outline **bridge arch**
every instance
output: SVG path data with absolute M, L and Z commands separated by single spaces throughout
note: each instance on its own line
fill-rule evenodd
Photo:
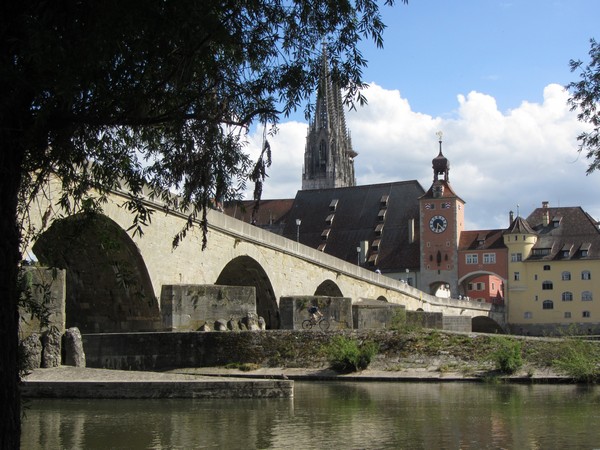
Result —
M 81 333 L 137 331 L 152 331 L 160 329 L 161 325 L 159 306 L 146 265 L 136 244 L 118 224 L 104 214 L 85 212 L 57 220 L 37 239 L 32 249 L 39 262 L 46 266 L 66 269 L 66 327 L 79 327 Z
M 338 285 L 334 281 L 327 279 L 320 284 L 316 289 L 314 295 L 317 296 L 342 297 L 344 297 Z
M 242 286 L 254 286 L 256 290 L 256 304 L 257 314 L 265 319 L 266 329 L 278 329 L 280 326 L 280 319 L 277 301 L 272 284 L 267 274 L 261 265 L 256 260 L 249 256 L 244 255 L 236 257 L 226 264 L 219 275 L 215 283 L 217 285 Z
M 476 316 L 472 318 L 471 322 L 472 332 L 492 333 L 505 334 L 505 332 L 501 326 L 497 322 L 491 318 L 486 316 Z
M 486 276 L 494 277 L 499 280 L 499 284 L 496 295 L 492 298 L 489 299 L 489 302 L 495 304 L 504 304 L 505 287 L 507 284 L 506 278 L 495 272 L 483 270 L 478 270 L 466 274 L 458 280 L 458 284 L 459 294 L 465 296 L 468 291 L 468 284 L 472 281 L 478 279 L 479 277 Z

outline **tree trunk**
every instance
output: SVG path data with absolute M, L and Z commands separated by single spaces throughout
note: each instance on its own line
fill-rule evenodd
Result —
M 3 121 L 0 133 L 0 449 L 18 449 L 20 445 L 20 428 L 21 411 L 19 387 L 18 344 L 18 297 L 17 280 L 20 257 L 20 234 L 17 217 L 18 192 L 21 176 L 23 152 L 18 144 L 19 140 L 15 119 Z M 0 113 L 0 118 L 7 119 L 6 115 Z

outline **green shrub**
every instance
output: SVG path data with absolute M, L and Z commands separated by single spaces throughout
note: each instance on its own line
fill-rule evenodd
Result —
M 498 338 L 497 341 L 498 345 L 496 350 L 493 355 L 496 367 L 501 373 L 512 374 L 521 368 L 523 364 L 521 352 L 522 348 L 521 342 L 514 340 L 503 338 Z
M 597 356 L 594 347 L 588 343 L 580 340 L 568 340 L 561 346 L 562 350 L 560 356 L 553 361 L 553 366 L 559 370 L 564 372 L 578 382 L 591 382 L 595 381 L 599 378 L 599 374 L 597 360 Z
M 371 341 L 367 341 L 359 345 L 357 341 L 343 336 L 334 336 L 329 343 L 325 347 L 325 351 L 329 359 L 333 369 L 340 372 L 351 372 L 365 369 L 370 363 L 372 359 L 378 352 L 378 345 Z

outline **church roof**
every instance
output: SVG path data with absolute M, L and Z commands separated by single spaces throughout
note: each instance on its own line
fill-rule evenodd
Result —
M 282 224 L 284 224 L 288 213 L 293 205 L 294 199 L 274 199 L 270 200 L 261 200 L 259 204 L 259 209 L 254 215 L 254 224 L 261 227 L 277 233 L 281 233 Z M 253 219 L 253 209 L 255 205 L 255 200 L 245 200 L 243 201 L 237 201 L 227 202 L 224 206 L 224 213 L 239 220 L 250 223 Z
M 298 191 L 283 231 L 284 236 L 295 240 L 297 232 L 296 219 L 301 219 L 299 242 L 354 264 L 357 262 L 357 247 L 364 241 L 368 241 L 368 249 L 366 266 L 384 271 L 415 269 L 419 267 L 419 208 L 418 199 L 425 191 L 416 180 L 341 188 Z M 409 221 L 414 219 L 414 240 L 409 243 Z

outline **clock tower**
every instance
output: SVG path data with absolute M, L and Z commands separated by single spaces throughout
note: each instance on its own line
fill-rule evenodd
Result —
M 433 176 L 433 182 L 429 190 L 419 199 L 420 213 L 420 279 L 419 288 L 424 291 L 442 297 L 458 297 L 458 248 L 460 235 L 464 228 L 464 201 L 454 193 L 449 182 L 449 173 L 450 165 L 448 159 L 442 154 L 442 133 L 438 131 L 439 147 L 439 154 L 432 160 Z

